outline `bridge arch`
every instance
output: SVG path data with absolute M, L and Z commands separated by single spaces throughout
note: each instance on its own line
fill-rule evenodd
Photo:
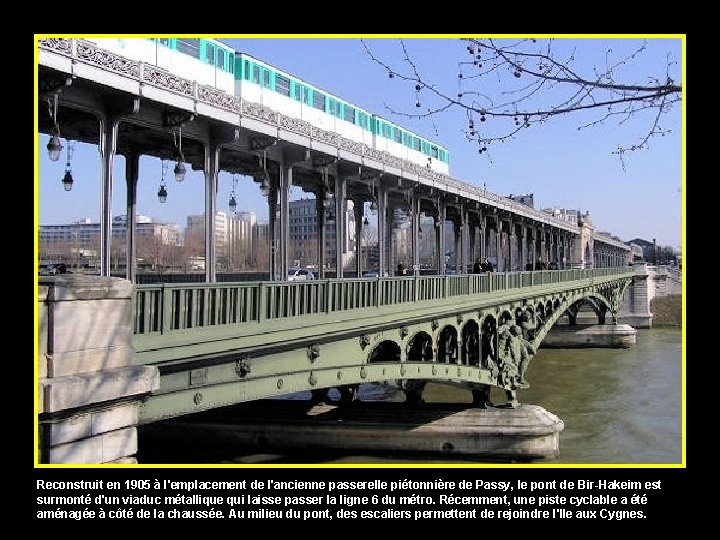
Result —
M 391 362 L 401 362 L 401 348 L 397 343 L 391 340 L 386 340 L 380 342 L 373 348 L 368 357 L 368 363 Z
M 481 330 L 480 334 L 481 342 L 481 367 L 487 369 L 497 361 L 495 345 L 496 340 L 495 339 L 497 328 L 497 318 L 490 313 L 481 319 Z
M 560 318 L 568 313 L 572 313 L 574 308 L 579 305 L 586 304 L 592 307 L 596 314 L 602 314 L 603 320 L 606 312 L 610 311 L 613 316 L 617 312 L 619 301 L 614 298 L 608 298 L 596 290 L 588 289 L 584 289 L 570 295 L 557 298 L 551 301 L 549 300 L 544 303 L 545 307 L 548 303 L 552 302 L 552 310 L 549 314 L 545 309 L 545 317 L 542 323 L 538 324 L 535 338 L 531 341 L 536 351 L 542 341 L 552 327 Z M 543 303 L 540 303 L 537 308 L 543 307 Z M 608 291 L 615 291 L 611 286 Z M 615 306 L 612 304 L 615 300 Z
M 431 335 L 424 331 L 417 331 L 408 342 L 406 349 L 406 361 L 411 362 L 434 361 L 433 340 Z
M 571 306 L 574 311 L 579 311 L 584 306 L 588 306 L 595 314 L 599 324 L 605 324 L 605 313 L 610 307 L 609 303 L 601 296 L 589 295 L 589 296 L 581 298 L 575 302 Z
M 437 353 L 437 362 L 444 363 L 457 363 L 458 359 L 458 333 L 456 328 L 451 325 L 447 325 L 442 330 L 438 336 Z
M 480 331 L 479 324 L 473 319 L 471 319 L 466 322 L 462 328 L 462 338 L 461 361 L 462 365 L 478 366 L 480 358 Z

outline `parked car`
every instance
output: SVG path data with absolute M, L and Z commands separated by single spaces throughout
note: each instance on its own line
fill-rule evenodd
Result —
M 305 269 L 299 268 L 293 268 L 288 270 L 288 281 L 295 281 L 314 280 L 315 278 L 314 274 L 310 271 Z
M 367 278 L 375 278 L 379 277 L 379 273 L 376 271 L 365 271 L 364 273 L 363 271 L 362 277 Z
M 57 263 L 55 264 L 49 264 L 44 267 L 40 270 L 40 275 L 46 276 L 62 274 L 68 274 L 72 273 L 67 267 L 65 263 Z

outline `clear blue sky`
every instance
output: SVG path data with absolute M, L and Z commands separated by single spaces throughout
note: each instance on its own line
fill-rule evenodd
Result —
M 366 55 L 359 39 L 264 39 L 222 39 L 237 50 L 250 54 L 444 145 L 451 153 L 450 169 L 452 177 L 481 186 L 501 195 L 535 193 L 536 208 L 555 207 L 588 210 L 596 228 L 612 232 L 624 240 L 640 237 L 677 248 L 681 246 L 682 180 L 681 112 L 679 105 L 664 117 L 662 125 L 673 133 L 652 140 L 649 149 L 629 154 L 624 171 L 619 158 L 611 152 L 620 144 L 628 146 L 636 142 L 651 119 L 641 115 L 621 126 L 613 119 L 601 126 L 578 130 L 591 117 L 566 115 L 532 128 L 503 144 L 492 144 L 487 153 L 478 154 L 476 143 L 467 142 L 462 131 L 468 125 L 464 113 L 451 111 L 429 119 L 415 120 L 393 115 L 390 110 L 416 111 L 414 89 L 392 78 Z M 64 172 L 65 152 L 58 163 L 50 163 L 46 156 L 47 135 L 39 136 L 39 224 L 66 223 L 86 217 L 99 220 L 99 156 L 96 147 L 77 144 L 73 158 L 74 187 L 70 193 L 63 192 L 60 180 Z M 161 176 L 160 161 L 149 158 L 141 158 L 138 213 L 185 226 L 185 215 L 203 213 L 203 181 L 201 172 L 190 172 L 182 186 L 174 182 L 170 163 L 167 180 L 168 202 L 161 206 L 156 196 Z M 425 76 L 452 95 L 458 92 L 458 61 L 467 59 L 466 45 L 456 39 L 407 39 L 405 43 Z M 668 53 L 676 62 L 670 75 L 681 83 L 681 41 L 677 39 L 650 39 L 646 52 L 620 70 L 617 78 L 623 82 L 646 83 L 651 74 L 664 79 Z M 610 48 L 614 57 L 637 46 L 641 40 L 561 39 L 558 47 L 575 47 L 575 70 L 590 77 L 594 65 L 605 65 L 605 52 Z M 238 183 L 238 209 L 255 211 L 261 218 L 268 216 L 265 201 L 253 183 L 242 177 Z M 368 44 L 376 55 L 401 68 L 402 52 L 397 39 L 369 39 Z M 113 202 L 113 214 L 125 214 L 124 162 L 121 157 L 116 160 Z M 232 177 L 222 173 L 217 208 L 226 212 Z

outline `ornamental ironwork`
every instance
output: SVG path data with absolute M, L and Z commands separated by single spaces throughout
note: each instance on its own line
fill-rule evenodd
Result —
M 78 60 L 95 65 L 114 72 L 130 76 L 137 79 L 140 73 L 140 62 L 129 59 L 98 47 L 88 42 L 78 41 L 76 45 L 76 55 Z
M 170 90 L 188 96 L 194 96 L 194 82 L 177 76 L 159 67 L 145 64 L 143 70 L 143 81 L 158 87 Z
M 299 119 L 290 117 L 283 115 L 279 115 L 279 126 L 290 131 L 308 136 L 311 136 L 312 132 L 312 127 L 310 123 L 306 121 Z
M 354 154 L 362 155 L 363 147 L 362 143 L 356 142 L 351 140 L 344 137 L 339 137 L 339 147 L 350 151 L 356 153 Z
M 198 99 L 217 107 L 236 112 L 240 112 L 241 104 L 239 99 L 234 96 L 216 88 L 204 85 L 198 85 Z
M 312 137 L 322 142 L 337 146 L 338 142 L 339 135 L 337 133 L 331 132 L 312 126 Z
M 278 113 L 262 105 L 255 103 L 243 100 L 242 105 L 242 113 L 250 117 L 275 125 L 277 125 Z
M 64 54 L 70 55 L 72 50 L 71 46 L 72 40 L 65 38 L 43 38 L 38 41 L 38 46 L 47 49 Z
M 366 145 L 364 155 L 380 162 L 384 161 L 383 160 L 383 157 L 385 153 L 383 152 L 367 146 Z

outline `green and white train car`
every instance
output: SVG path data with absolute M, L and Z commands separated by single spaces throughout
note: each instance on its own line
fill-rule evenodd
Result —
M 302 119 L 322 129 L 335 132 L 347 138 L 445 174 L 449 173 L 449 153 L 447 149 L 396 124 L 247 54 L 239 52 L 217 40 L 201 38 L 97 38 L 92 40 L 102 47 L 127 57 L 157 65 L 179 76 L 212 86 L 250 101 L 262 104 L 287 116 Z

